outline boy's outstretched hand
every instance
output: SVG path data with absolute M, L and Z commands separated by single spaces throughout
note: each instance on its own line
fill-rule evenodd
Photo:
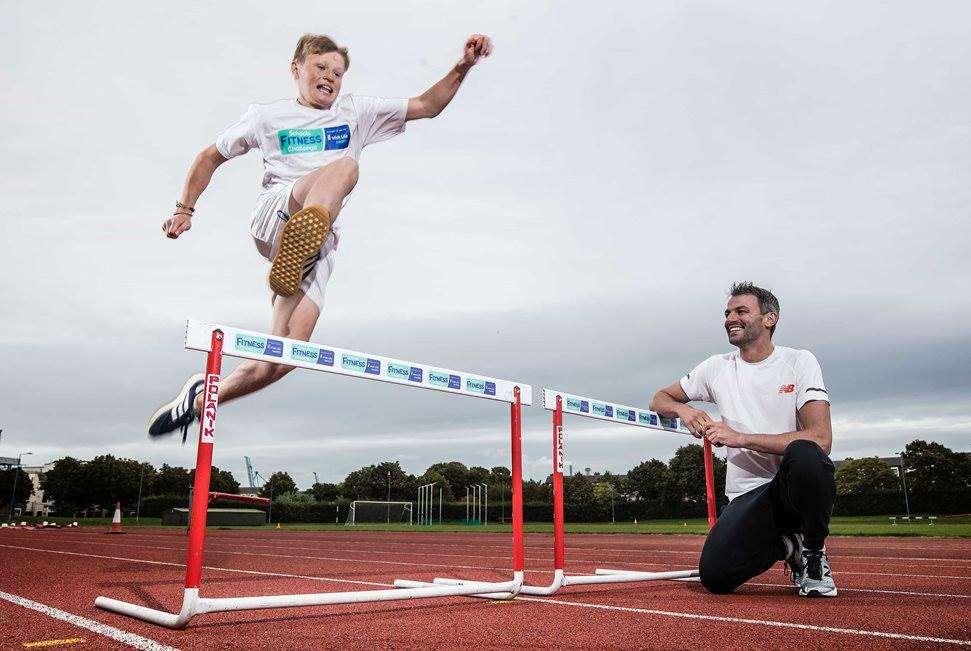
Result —
M 492 51 L 492 41 L 488 36 L 480 34 L 473 34 L 467 40 L 464 47 L 463 57 L 458 66 L 461 70 L 466 71 L 478 63 L 481 58 L 488 57 Z
M 177 214 L 165 220 L 162 225 L 162 229 L 166 236 L 171 239 L 176 239 L 183 233 L 191 229 L 191 216 L 184 214 Z

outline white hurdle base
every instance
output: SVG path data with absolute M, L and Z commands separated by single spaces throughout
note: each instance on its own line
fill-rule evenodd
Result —
M 631 581 L 642 580 L 650 580 L 657 578 L 656 574 L 676 574 L 680 572 L 669 572 L 655 573 L 616 569 L 598 569 L 594 570 L 596 575 L 604 576 L 623 575 L 634 577 L 646 577 L 644 578 L 632 578 Z M 667 577 L 668 580 L 687 581 L 700 581 L 700 576 L 698 570 L 692 570 L 688 571 L 683 571 L 684 576 L 675 576 Z
M 523 574 L 516 572 L 514 580 L 506 582 L 471 582 L 454 585 L 423 584 L 419 586 L 403 589 L 369 590 L 342 592 L 223 598 L 199 598 L 198 589 L 185 589 L 182 608 L 178 614 L 171 613 L 105 597 L 97 597 L 95 604 L 99 608 L 175 629 L 183 628 L 194 616 L 214 612 L 233 611 L 391 601 L 458 596 L 472 596 L 485 591 L 514 595 L 518 593 L 523 581 Z
M 563 571 L 558 569 L 554 573 L 553 581 L 547 586 L 521 585 L 517 593 L 522 595 L 545 596 L 555 595 L 562 587 L 573 585 L 589 585 L 639 582 L 657 580 L 698 581 L 699 574 L 697 570 L 682 570 L 658 572 L 645 572 L 609 569 L 596 569 L 594 575 L 565 575 Z M 485 588 L 489 584 L 439 577 L 430 582 L 396 580 L 395 585 L 404 588 L 416 588 L 434 586 L 464 586 Z M 513 599 L 515 595 L 505 592 L 483 592 L 467 595 L 473 597 L 500 600 Z

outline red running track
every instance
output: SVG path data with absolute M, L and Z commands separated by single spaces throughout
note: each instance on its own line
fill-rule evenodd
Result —
M 80 638 L 100 648 L 153 648 L 152 644 L 180 648 L 460 647 L 731 648 L 906 648 L 971 646 L 971 541 L 963 539 L 871 538 L 830 538 L 829 552 L 841 595 L 833 600 L 796 598 L 779 565 L 730 596 L 709 595 L 698 583 L 656 582 L 606 586 L 572 586 L 549 598 L 522 597 L 511 603 L 462 598 L 211 614 L 198 617 L 185 630 L 172 631 L 96 609 L 93 601 L 99 594 L 173 611 L 181 602 L 186 536 L 170 529 L 134 529 L 124 536 L 106 536 L 98 529 L 42 531 L 0 530 L 0 645 L 13 649 L 27 643 Z M 468 533 L 316 532 L 213 530 L 208 534 L 201 594 L 214 597 L 369 589 L 388 586 L 396 577 L 429 580 L 437 575 L 503 581 L 510 575 L 511 555 L 506 536 Z M 648 570 L 694 567 L 703 541 L 700 536 L 584 535 L 567 536 L 567 571 L 590 574 L 597 566 Z M 552 560 L 551 535 L 527 535 L 527 580 L 535 585 L 549 583 Z

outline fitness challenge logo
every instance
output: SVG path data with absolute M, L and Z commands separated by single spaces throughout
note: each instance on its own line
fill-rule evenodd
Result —
M 396 380 L 415 382 L 422 382 L 423 374 L 421 367 L 414 367 L 407 365 L 398 364 L 393 362 L 387 362 L 387 376 Z
M 433 370 L 429 370 L 428 374 L 429 384 L 436 387 L 447 389 L 459 390 L 461 387 L 461 380 L 460 376 L 453 374 L 449 374 L 442 371 Z
M 214 441 L 214 434 L 219 388 L 220 375 L 216 374 L 208 374 L 206 380 L 204 391 L 203 406 L 201 424 L 200 442 L 212 444 Z
M 320 129 L 286 129 L 278 131 L 278 138 L 282 155 L 288 155 L 321 151 L 324 149 L 324 142 L 323 131 Z
M 234 341 L 234 346 L 237 351 L 244 353 L 277 357 L 282 357 L 283 351 L 283 345 L 282 341 L 242 334 L 236 334 Z
M 495 396 L 496 394 L 496 387 L 494 382 L 483 380 L 478 378 L 466 377 L 466 389 L 467 391 L 481 394 Z

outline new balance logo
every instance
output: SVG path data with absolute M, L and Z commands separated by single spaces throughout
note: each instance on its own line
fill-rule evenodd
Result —
M 778 392 L 780 394 L 789 394 L 795 391 L 795 384 L 787 384 L 781 386 Z

